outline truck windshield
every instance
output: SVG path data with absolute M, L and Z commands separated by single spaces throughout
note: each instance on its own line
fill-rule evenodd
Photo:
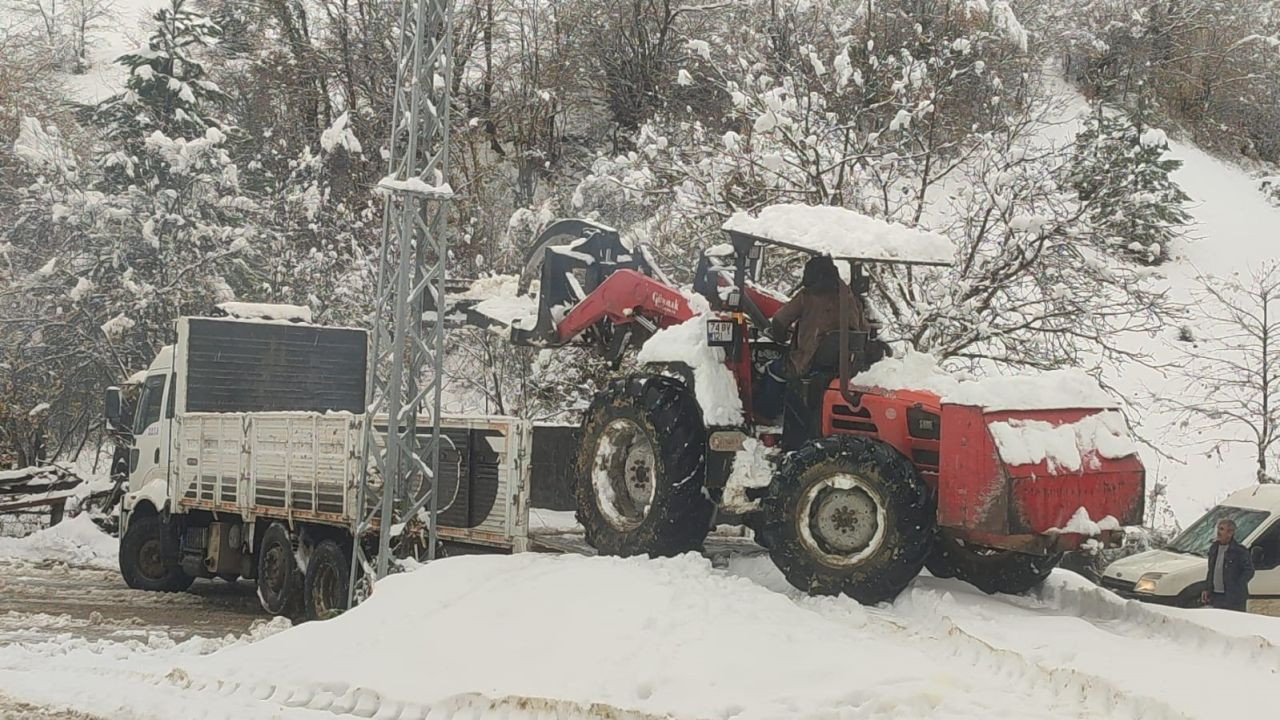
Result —
M 134 435 L 140 435 L 150 426 L 160 420 L 163 404 L 164 391 L 166 379 L 166 375 L 152 375 L 146 379 L 138 403 L 138 407 L 135 419 Z
M 1227 519 L 1233 520 L 1236 524 L 1235 539 L 1240 541 L 1249 536 L 1268 516 L 1268 512 L 1228 506 L 1216 506 L 1193 524 L 1171 542 L 1167 548 L 1179 552 L 1207 557 L 1209 545 L 1213 542 L 1218 522 Z

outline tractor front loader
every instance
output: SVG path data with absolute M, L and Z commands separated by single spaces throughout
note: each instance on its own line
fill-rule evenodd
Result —
M 537 317 L 512 327 L 512 342 L 547 347 L 588 343 L 615 359 L 637 346 L 643 372 L 614 381 L 596 395 L 582 421 L 576 469 L 578 512 L 588 542 L 603 554 L 667 556 L 701 548 L 717 508 L 743 516 L 792 585 L 815 594 L 845 593 L 867 604 L 891 600 L 927 565 L 935 576 L 964 579 L 987 592 L 1023 592 L 1042 582 L 1064 552 L 1091 538 L 1108 545 L 1121 541 L 1121 525 L 1142 521 L 1144 473 L 1121 417 L 1099 393 L 1067 397 L 1061 407 L 1045 407 L 1054 394 L 1029 389 L 1024 399 L 971 391 L 956 399 L 934 389 L 889 382 L 858 386 L 852 378 L 876 359 L 877 338 L 843 328 L 830 341 L 836 360 L 800 382 L 812 384 L 803 446 L 780 453 L 778 428 L 764 425 L 753 411 L 753 390 L 770 362 L 786 351 L 786 339 L 769 337 L 769 320 L 785 299 L 758 284 L 770 254 L 781 251 L 828 255 L 847 266 L 854 291 L 864 291 L 863 268 L 878 263 L 949 265 L 955 250 L 945 238 L 838 209 L 784 205 L 765 208 L 756 216 L 737 214 L 723 227 L 730 243 L 709 249 L 697 267 L 692 293 L 668 282 L 639 247 L 629 246 L 613 229 L 587 221 L 561 221 L 545 232 L 530 255 L 521 290 L 538 281 Z

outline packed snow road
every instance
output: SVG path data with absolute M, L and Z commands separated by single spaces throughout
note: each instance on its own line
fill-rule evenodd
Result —
M 1123 601 L 1066 572 L 1055 573 L 1038 596 L 985 596 L 960 583 L 922 577 L 892 605 L 867 608 L 845 598 L 809 598 L 791 589 L 765 556 L 733 557 L 721 569 L 699 556 L 650 561 L 528 554 L 450 558 L 383 582 L 371 600 L 341 618 L 289 628 L 285 621 L 255 624 L 250 586 L 198 583 L 194 593 L 170 596 L 130 592 L 107 570 L 28 561 L 0 563 L 5 585 L 0 593 L 0 715 L 6 717 L 147 718 L 429 718 L 858 718 L 862 717 L 1179 718 L 1249 717 L 1280 705 L 1280 619 L 1213 611 L 1171 611 Z M 1248 692 L 1205 692 L 1210 687 L 1245 687 Z

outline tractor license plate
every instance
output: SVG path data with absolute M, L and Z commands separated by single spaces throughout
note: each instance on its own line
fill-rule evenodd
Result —
M 712 346 L 728 346 L 733 345 L 736 325 L 733 321 L 713 320 L 707 321 L 707 334 L 708 344 Z

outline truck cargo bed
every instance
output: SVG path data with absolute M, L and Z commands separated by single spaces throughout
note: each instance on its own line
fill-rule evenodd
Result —
M 185 413 L 176 419 L 174 458 L 178 503 L 181 508 L 233 512 L 249 518 L 259 515 L 342 524 L 349 524 L 354 484 L 362 469 L 359 457 L 363 418 L 346 413 L 284 413 Z

